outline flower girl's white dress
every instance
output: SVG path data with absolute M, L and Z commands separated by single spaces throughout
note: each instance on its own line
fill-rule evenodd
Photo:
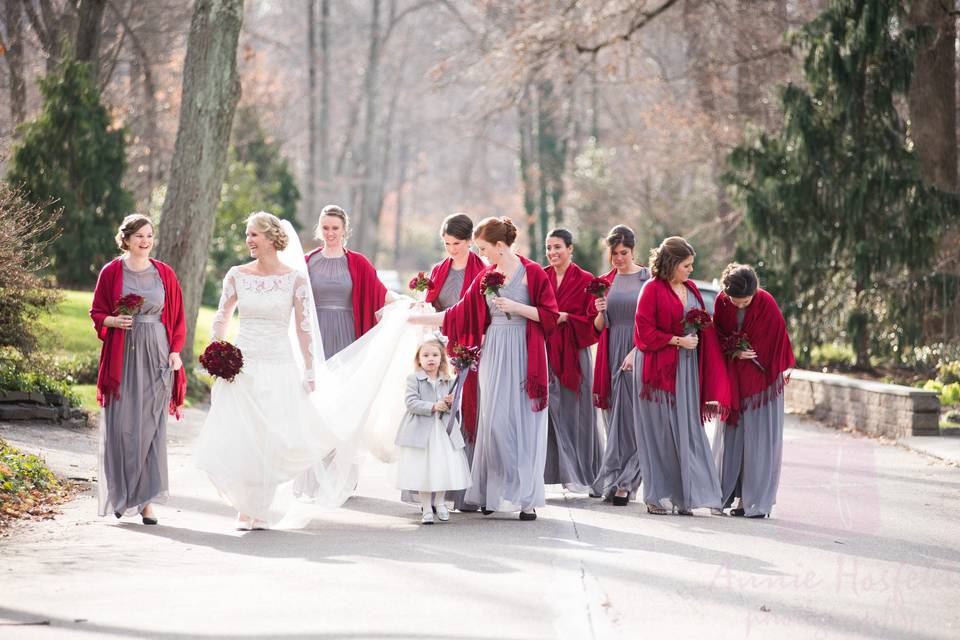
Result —
M 244 358 L 243 370 L 231 383 L 218 378 L 212 388 L 210 410 L 199 439 L 196 457 L 198 466 L 207 473 L 217 490 L 240 512 L 274 526 L 292 509 L 304 483 L 294 481 L 305 474 L 312 474 L 309 497 L 322 501 L 325 505 L 340 506 L 349 496 L 355 484 L 355 465 L 346 442 L 338 438 L 323 419 L 304 382 L 313 379 L 317 352 L 323 353 L 315 326 L 308 276 L 298 269 L 282 275 L 263 276 L 250 274 L 235 266 L 227 273 L 213 327 L 213 340 L 223 339 L 235 307 L 239 308 L 239 324 L 236 342 Z

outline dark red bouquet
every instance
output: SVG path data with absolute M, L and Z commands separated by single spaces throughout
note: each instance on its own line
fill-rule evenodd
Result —
M 481 352 L 480 347 L 456 344 L 447 349 L 451 364 L 460 372 L 470 370 L 475 371 L 477 370 Z
M 745 332 L 735 332 L 725 339 L 723 345 L 723 350 L 726 355 L 732 359 L 736 359 L 743 351 L 752 351 L 753 349 Z M 756 357 L 749 360 L 764 373 L 765 369 Z
M 605 297 L 610 287 L 610 283 L 605 279 L 598 277 L 594 277 L 585 288 L 584 292 L 598 299 Z M 606 311 L 602 312 L 604 324 L 608 326 Z
M 121 297 L 117 302 L 115 308 L 115 315 L 133 315 L 141 308 L 145 301 L 145 300 L 142 296 L 131 293 Z
M 484 296 L 500 296 L 500 290 L 505 284 L 505 275 L 496 271 L 489 271 L 481 278 L 481 291 Z M 507 320 L 512 319 L 510 314 L 506 313 Z
M 242 371 L 243 357 L 239 348 L 226 341 L 213 341 L 199 357 L 199 361 L 206 371 L 213 376 L 221 378 L 229 382 L 233 382 L 234 378 Z
M 698 332 L 707 327 L 712 326 L 712 318 L 708 313 L 701 309 L 694 308 L 689 310 L 684 317 L 684 331 L 687 332 L 691 331 Z
M 413 291 L 420 292 L 431 291 L 435 289 L 436 285 L 430 278 L 426 276 L 424 272 L 420 272 L 408 283 L 408 288 Z

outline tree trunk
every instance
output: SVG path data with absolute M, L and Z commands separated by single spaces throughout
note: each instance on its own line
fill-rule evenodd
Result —
M 317 150 L 317 125 L 316 120 L 317 102 L 316 79 L 316 23 L 315 0 L 306 0 L 307 6 L 307 22 L 308 90 L 308 161 L 304 207 L 306 218 L 309 225 L 316 211 Z
M 4 18 L 7 30 L 7 41 L 3 43 L 9 73 L 10 93 L 10 108 L 12 123 L 15 127 L 23 122 L 26 116 L 26 85 L 23 66 L 23 22 L 24 18 L 21 4 L 13 0 L 6 1 Z
M 320 43 L 321 67 L 320 109 L 319 118 L 319 173 L 324 193 L 329 189 L 330 179 L 330 147 L 329 140 L 330 118 L 330 76 L 331 72 L 329 54 L 329 38 L 330 0 L 321 0 Z
M 957 193 L 956 61 L 955 56 L 956 24 L 949 10 L 953 3 L 946 3 L 939 0 L 913 0 L 907 20 L 912 26 L 927 25 L 933 29 L 932 37 L 919 50 L 915 64 L 908 97 L 912 134 L 921 164 L 924 182 L 947 192 Z
M 93 78 L 97 78 L 99 74 L 99 59 L 101 36 L 101 26 L 106 0 L 80 0 L 78 8 L 78 22 L 75 52 L 75 56 L 78 61 L 87 62 L 91 65 Z
M 374 160 L 372 150 L 377 110 L 377 98 L 378 72 L 380 53 L 380 26 L 381 0 L 371 0 L 372 13 L 367 66 L 365 77 L 365 117 L 362 144 L 358 160 L 359 166 L 358 206 L 357 211 L 360 215 L 357 233 L 357 241 L 360 252 L 367 248 L 367 237 L 376 233 L 376 229 L 371 229 L 367 214 L 371 206 L 370 200 L 373 196 L 371 185 L 374 169 Z
M 530 255 L 535 255 L 539 247 L 536 229 L 536 186 L 534 160 L 534 138 L 532 110 L 529 87 L 526 87 L 518 104 L 519 152 L 519 166 L 523 196 L 523 205 L 528 230 Z
M 238 40 L 243 18 L 243 0 L 197 0 L 191 24 L 183 73 L 182 98 L 178 131 L 159 231 L 158 256 L 177 272 L 182 287 L 187 321 L 187 339 L 182 354 L 184 363 L 193 364 L 192 348 L 201 296 L 207 255 L 215 223 L 215 215 L 226 171 L 226 162 L 232 122 L 241 91 L 236 58 Z

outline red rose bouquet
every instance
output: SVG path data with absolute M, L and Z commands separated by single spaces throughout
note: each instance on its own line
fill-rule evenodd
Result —
M 410 290 L 416 292 L 418 300 L 423 301 L 426 292 L 432 291 L 436 288 L 436 284 L 423 272 L 419 272 L 415 277 L 410 280 L 408 287 Z
M 505 284 L 505 275 L 496 271 L 489 271 L 481 278 L 481 288 L 483 296 L 491 296 L 498 297 L 500 294 L 500 290 Z M 505 313 L 508 320 L 512 319 L 511 314 Z
M 684 317 L 684 332 L 698 332 L 703 329 L 712 325 L 712 318 L 708 313 L 701 309 L 694 308 L 689 310 Z
M 243 357 L 239 348 L 226 341 L 213 341 L 199 357 L 199 361 L 206 371 L 213 376 L 221 378 L 229 382 L 233 382 L 234 378 L 242 371 Z
M 605 279 L 598 277 L 593 277 L 583 291 L 597 299 L 605 297 L 610 287 L 610 283 Z M 609 327 L 606 311 L 602 312 L 604 324 Z
M 723 345 L 723 350 L 726 355 L 732 359 L 737 359 L 742 352 L 754 350 L 753 349 L 745 332 L 735 332 L 725 339 Z M 757 358 L 751 358 L 750 361 L 764 373 L 765 369 Z
M 131 293 L 121 297 L 117 302 L 115 308 L 115 315 L 133 315 L 141 308 L 145 301 L 145 300 L 142 296 Z
M 458 370 L 454 385 L 454 398 L 446 428 L 447 432 L 451 434 L 456 422 L 456 418 L 461 409 L 463 388 L 469 372 L 477 370 L 481 351 L 479 347 L 455 344 L 446 348 L 451 364 Z

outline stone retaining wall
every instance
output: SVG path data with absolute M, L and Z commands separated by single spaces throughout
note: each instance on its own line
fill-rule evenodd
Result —
M 886 436 L 894 439 L 914 435 L 939 435 L 939 400 L 935 392 L 903 386 L 856 379 L 844 376 L 796 369 L 792 373 L 790 382 L 785 389 L 785 403 L 788 410 L 795 413 L 807 414 L 824 423 L 839 428 L 850 427 L 871 435 Z
M 29 420 L 35 420 L 59 422 L 66 422 L 72 426 L 85 427 L 91 424 L 87 412 L 80 408 L 71 407 L 68 399 L 57 393 L 24 392 L 18 391 L 0 391 L 0 421 Z

